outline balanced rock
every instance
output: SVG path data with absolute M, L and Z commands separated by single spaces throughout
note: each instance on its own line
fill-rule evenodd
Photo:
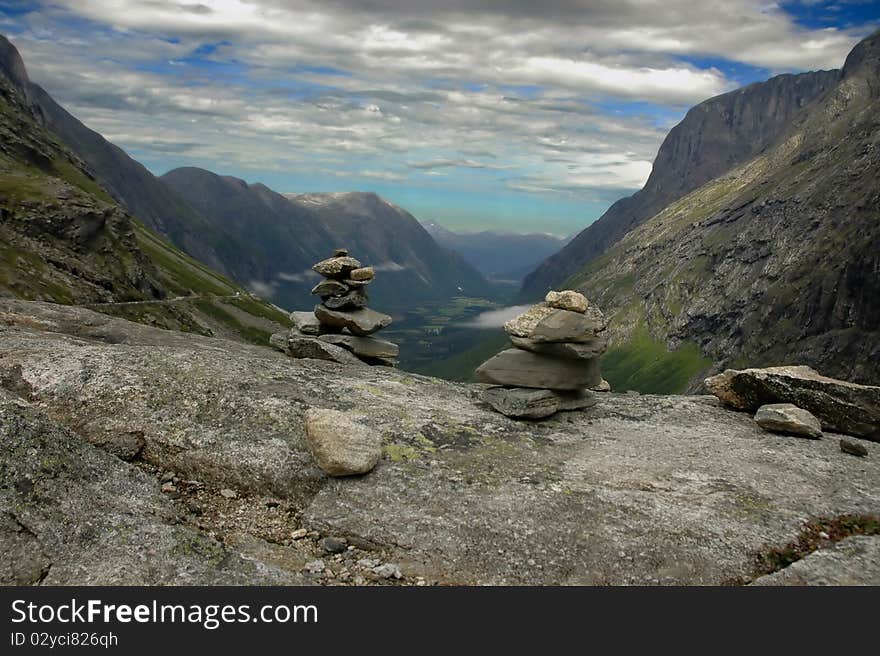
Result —
M 332 310 L 356 309 L 365 307 L 369 299 L 366 292 L 363 288 L 356 288 L 343 295 L 339 296 L 333 296 L 323 299 L 323 305 Z
M 549 291 L 545 298 L 546 303 L 552 308 L 572 311 L 582 313 L 586 312 L 588 306 L 588 302 L 585 296 L 578 292 L 571 290 L 559 291 Z
M 294 358 L 308 358 L 335 362 L 341 364 L 353 364 L 362 365 L 361 361 L 349 351 L 341 347 L 314 337 L 292 335 L 288 336 L 286 352 Z
M 557 309 L 539 321 L 527 337 L 536 342 L 587 342 L 595 339 L 606 326 L 606 322 L 604 316 L 598 308 L 591 306 L 583 313 Z
M 601 381 L 598 360 L 583 361 L 579 360 L 570 360 L 541 355 L 515 348 L 502 351 L 481 365 L 476 371 L 476 379 L 481 382 L 513 387 L 561 390 L 573 390 L 586 388 L 598 385 Z
M 355 280 L 348 278 L 341 281 L 350 289 L 364 287 L 369 284 L 372 280 Z
M 366 473 L 373 469 L 380 459 L 382 443 L 381 436 L 375 431 L 349 417 L 346 413 L 329 409 L 310 408 L 306 411 L 304 419 L 307 446 L 318 465 L 329 476 L 342 476 Z
M 343 334 L 329 334 L 321 336 L 321 340 L 328 342 L 346 349 L 359 356 L 370 358 L 396 358 L 399 353 L 399 347 L 394 343 L 371 337 L 361 337 Z
M 811 413 L 818 418 L 824 430 L 852 435 L 875 441 L 880 441 L 880 387 L 856 384 L 823 376 L 808 366 L 784 366 L 759 369 L 729 370 L 705 380 L 706 388 L 727 405 L 737 409 L 754 411 L 762 405 L 778 403 L 791 403 Z
M 321 325 L 314 313 L 310 312 L 295 311 L 290 314 L 290 318 L 298 332 L 308 335 L 318 335 L 321 331 Z
M 520 315 L 508 321 L 504 325 L 504 329 L 507 335 L 524 338 L 528 338 L 539 322 L 557 310 L 545 303 L 541 303 L 531 307 Z
M 605 317 L 596 306 L 587 306 L 585 313 L 553 308 L 544 303 L 532 307 L 524 313 L 506 323 L 504 329 L 512 337 L 529 339 L 532 344 L 551 342 L 587 342 L 595 340 L 606 327 Z
M 581 409 L 595 405 L 596 399 L 593 394 L 585 390 L 579 390 L 571 392 L 562 392 L 546 389 L 532 389 L 504 387 L 493 387 L 486 390 L 483 394 L 483 400 L 497 411 L 509 417 L 524 419 L 539 419 L 548 417 L 560 411 Z
M 344 248 L 336 248 L 338 249 L 334 249 L 333 256 L 334 257 L 345 257 L 349 255 L 349 253 L 348 249 Z
M 351 271 L 361 268 L 361 262 L 349 256 L 342 256 L 340 257 L 332 257 L 321 261 L 313 265 L 312 269 L 323 277 L 333 279 L 341 279 L 346 278 Z
M 783 403 L 781 404 L 769 404 L 761 406 L 756 413 L 754 419 L 757 424 L 768 431 L 816 439 L 820 438 L 822 434 L 820 422 L 814 415 L 792 404 Z
M 349 292 L 349 287 L 337 280 L 325 279 L 320 282 L 311 290 L 311 294 L 323 297 L 330 296 L 341 296 Z
M 361 282 L 368 282 L 374 279 L 375 273 L 373 267 L 365 267 L 351 270 L 348 277 L 351 280 Z
M 314 311 L 315 315 L 321 324 L 339 329 L 347 329 L 355 336 L 367 336 L 387 326 L 392 322 L 392 318 L 385 314 L 377 312 L 368 308 L 363 308 L 352 311 L 333 310 L 323 305 L 317 305 Z
M 510 336 L 511 343 L 518 348 L 554 357 L 587 360 L 601 356 L 606 351 L 608 344 L 607 339 L 603 336 L 598 336 L 588 341 L 576 343 L 570 342 L 539 342 L 523 337 Z

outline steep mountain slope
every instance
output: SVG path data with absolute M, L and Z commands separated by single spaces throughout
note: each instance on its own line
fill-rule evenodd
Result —
M 60 137 L 67 147 L 85 162 L 92 174 L 120 205 L 150 228 L 170 239 L 177 246 L 214 269 L 238 279 L 246 279 L 251 272 L 227 268 L 228 255 L 243 247 L 230 236 L 210 231 L 210 225 L 170 190 L 159 182 L 147 169 L 105 138 L 87 127 L 63 108 L 42 88 L 28 79 L 19 53 L 7 39 L 0 34 L 0 69 L 25 98 L 38 121 Z
M 599 219 L 584 230 L 559 252 L 545 261 L 525 279 L 520 296 L 522 300 L 532 300 L 541 296 L 602 254 L 629 231 L 643 223 L 669 204 L 757 155 L 773 143 L 805 106 L 836 83 L 840 75 L 840 71 L 820 71 L 795 75 L 782 75 L 710 99 L 692 108 L 681 122 L 670 131 L 659 150 L 650 176 L 642 190 L 613 204 Z
M 245 282 L 253 288 L 262 288 L 278 303 L 291 307 L 308 305 L 309 291 L 318 278 L 310 268 L 315 262 L 328 256 L 334 247 L 346 247 L 366 265 L 375 266 L 380 273 L 370 291 L 378 303 L 391 307 L 402 307 L 418 301 L 452 297 L 460 288 L 471 294 L 487 293 L 488 285 L 479 274 L 457 255 L 441 249 L 412 215 L 371 193 L 282 195 L 261 184 L 250 185 L 236 178 L 217 175 L 202 169 L 187 167 L 168 172 L 160 179 L 221 230 L 249 243 L 249 250 L 237 256 L 252 258 L 256 276 Z
M 716 178 L 658 213 L 569 280 L 612 314 L 611 327 L 617 348 L 606 356 L 605 367 L 613 384 L 645 389 L 681 389 L 705 367 L 806 363 L 829 375 L 861 382 L 880 381 L 880 83 L 880 31 L 858 45 L 849 56 L 836 85 L 799 115 L 774 146 L 730 173 Z
M 461 255 L 484 276 L 491 280 L 519 282 L 541 262 L 562 248 L 566 240 L 547 234 L 518 234 L 495 231 L 463 232 L 452 231 L 435 222 L 425 222 L 424 226 L 438 244 Z
M 125 213 L 95 179 L 85 165 L 59 138 L 35 119 L 33 106 L 20 89 L 28 89 L 26 72 L 19 58 L 16 67 L 0 67 L 0 284 L 0 295 L 81 305 L 162 327 L 261 342 L 279 325 L 289 323 L 285 315 L 184 254 Z M 0 60 L 16 61 L 0 52 Z

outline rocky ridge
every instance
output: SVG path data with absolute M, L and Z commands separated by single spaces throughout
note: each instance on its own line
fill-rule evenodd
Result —
M 880 460 L 841 454 L 834 432 L 811 441 L 763 432 L 747 414 L 725 409 L 715 397 L 608 394 L 595 407 L 534 422 L 514 421 L 493 411 L 480 400 L 485 386 L 451 383 L 381 367 L 358 367 L 288 358 L 267 348 L 156 329 L 76 308 L 4 299 L 0 303 L 0 380 L 4 389 L 0 427 L 2 542 L 17 555 L 7 575 L 28 582 L 282 582 L 306 580 L 323 584 L 351 582 L 534 584 L 710 584 L 752 577 L 756 551 L 793 541 L 810 517 L 880 513 Z M 383 457 L 369 475 L 329 478 L 316 465 L 306 443 L 305 415 L 311 408 L 338 410 L 381 437 Z M 134 455 L 118 449 L 120 441 L 141 445 Z M 131 464 L 109 453 L 114 449 L 133 458 Z M 174 490 L 161 491 L 165 471 Z
M 707 373 L 746 366 L 771 366 L 802 362 L 830 376 L 865 384 L 880 382 L 880 268 L 880 187 L 880 31 L 858 45 L 831 85 L 787 122 L 777 138 L 762 153 L 673 202 L 627 234 L 566 282 L 599 304 L 608 315 L 612 345 L 602 365 L 611 383 L 636 389 L 658 389 L 651 368 L 653 361 L 680 371 L 676 382 L 664 391 L 697 389 Z

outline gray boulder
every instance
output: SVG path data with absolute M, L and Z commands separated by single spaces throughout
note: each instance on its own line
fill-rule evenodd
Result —
M 606 321 L 602 312 L 595 306 L 590 305 L 584 313 L 558 309 L 540 320 L 528 336 L 532 340 L 536 342 L 586 342 L 593 341 L 606 326 Z
M 366 291 L 362 288 L 356 288 L 343 295 L 334 297 L 330 297 L 323 299 L 323 305 L 332 310 L 348 310 L 361 308 L 365 307 L 369 299 Z
M 295 311 L 290 314 L 290 318 L 293 323 L 295 328 L 300 332 L 307 335 L 318 335 L 323 331 L 320 323 L 313 312 Z
M 518 349 L 508 349 L 499 353 L 481 365 L 476 371 L 476 381 L 505 386 L 557 390 L 576 390 L 598 385 L 601 381 L 598 359 L 584 361 L 555 358 Z
M 333 310 L 323 305 L 315 306 L 314 312 L 321 324 L 336 329 L 347 329 L 355 336 L 367 336 L 387 326 L 392 322 L 392 318 L 385 314 L 377 312 L 368 308 L 363 308 L 352 311 L 345 311 Z
M 362 365 L 361 361 L 349 351 L 341 347 L 315 337 L 290 335 L 287 341 L 287 353 L 294 358 L 308 358 L 331 361 L 341 364 L 352 365 Z
M 768 431 L 809 438 L 818 439 L 822 434 L 821 425 L 818 419 L 810 413 L 789 403 L 769 404 L 761 406 L 755 414 L 754 419 L 757 424 Z
M 571 290 L 566 290 L 562 291 L 549 291 L 545 298 L 545 302 L 552 308 L 561 309 L 582 313 L 586 312 L 589 303 L 585 296 L 578 292 Z
M 355 269 L 350 272 L 348 278 L 354 281 L 370 281 L 374 279 L 375 275 L 373 267 L 362 267 L 364 268 Z
M 313 265 L 312 269 L 325 278 L 336 279 L 345 279 L 351 271 L 361 268 L 361 262 L 354 258 L 349 256 L 341 256 L 339 257 L 334 257 L 323 260 Z
M 344 348 L 359 356 L 370 358 L 396 358 L 399 353 L 399 347 L 395 344 L 391 342 L 371 337 L 360 337 L 351 335 L 339 334 L 331 334 L 321 336 L 321 340 Z
M 598 336 L 594 338 L 580 343 L 568 342 L 559 343 L 553 342 L 540 342 L 527 338 L 510 336 L 511 343 L 518 348 L 553 357 L 587 360 L 599 357 L 607 350 L 608 342 L 604 336 Z
M 803 366 L 785 366 L 759 369 L 729 370 L 705 380 L 706 388 L 727 405 L 737 409 L 754 411 L 764 404 L 790 403 L 811 413 L 818 418 L 824 430 L 842 433 L 880 442 L 880 387 L 855 384 L 823 376 L 809 367 Z
M 343 283 L 339 281 L 330 279 L 325 279 L 320 282 L 311 290 L 311 294 L 323 297 L 328 296 L 340 296 L 346 294 L 350 289 Z
M 493 387 L 486 390 L 483 394 L 483 400 L 497 411 L 511 418 L 538 419 L 548 417 L 562 410 L 575 410 L 590 407 L 596 403 L 595 395 L 584 390 L 567 393 L 550 390 L 498 387 Z
M 380 459 L 382 443 L 380 435 L 360 422 L 354 420 L 346 413 L 330 409 L 310 408 L 305 412 L 304 423 L 308 447 L 320 468 L 329 476 L 345 476 L 366 473 L 373 469 Z

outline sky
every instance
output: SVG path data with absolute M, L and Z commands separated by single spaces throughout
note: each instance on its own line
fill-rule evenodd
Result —
M 0 30 L 20 49 L 31 77 L 82 121 L 118 145 L 158 175 L 180 166 L 195 166 L 265 184 L 280 192 L 374 191 L 418 216 L 458 230 L 491 229 L 571 235 L 592 222 L 615 200 L 643 186 L 663 137 L 691 106 L 717 94 L 784 72 L 839 68 L 855 42 L 880 27 L 880 2 L 863 0 L 769 2 L 758 0 L 470 0 L 0 0 Z

